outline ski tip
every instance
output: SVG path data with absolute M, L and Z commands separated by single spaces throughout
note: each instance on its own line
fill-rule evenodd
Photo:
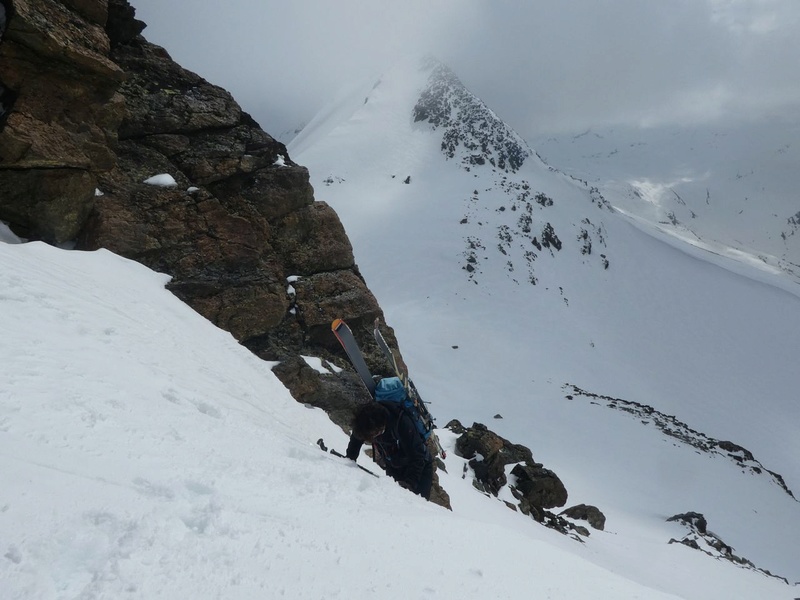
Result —
M 331 328 L 334 332 L 335 331 L 344 323 L 343 319 L 339 318 L 336 318 L 331 324 Z

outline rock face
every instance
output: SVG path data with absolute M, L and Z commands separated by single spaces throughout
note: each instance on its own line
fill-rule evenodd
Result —
M 284 146 L 259 128 L 227 92 L 175 64 L 164 50 L 142 39 L 126 3 L 112 2 L 109 8 L 110 56 L 128 77 L 118 89 L 126 108 L 118 133 L 116 166 L 98 175 L 98 185 L 104 196 L 96 198 L 94 208 L 79 237 L 80 248 L 104 247 L 174 276 L 170 289 L 206 317 L 269 360 L 283 360 L 295 355 L 309 338 L 320 342 L 330 335 L 321 316 L 332 312 L 324 307 L 335 306 L 345 318 L 376 318 L 382 312 L 356 270 L 350 244 L 336 214 L 325 203 L 315 203 L 306 169 L 291 162 Z M 178 186 L 167 188 L 143 184 L 146 179 L 161 172 L 172 175 Z M 295 298 L 287 292 L 288 276 L 300 276 Z M 322 277 L 335 280 L 339 285 L 312 285 Z
M 296 356 L 301 349 L 336 353 L 337 348 L 328 328 L 333 317 L 346 317 L 354 328 L 383 314 L 355 266 L 351 245 L 335 212 L 323 202 L 315 202 L 307 170 L 291 161 L 284 146 L 266 133 L 242 110 L 229 93 L 174 63 L 164 49 L 147 42 L 140 34 L 144 27 L 126 0 L 1 0 L 0 88 L 3 109 L 0 122 L 0 217 L 21 237 L 57 244 L 75 241 L 79 249 L 105 248 L 172 276 L 171 291 L 264 358 L 282 360 Z M 169 174 L 178 185 L 166 188 L 142 183 L 157 174 Z M 287 276 L 299 276 L 294 295 L 288 292 Z
M 116 91 L 124 76 L 123 70 L 109 58 L 110 44 L 104 30 L 106 15 L 105 2 L 40 0 L 4 0 L 5 28 L 0 46 L 0 208 L 0 218 L 9 221 L 15 233 L 57 244 L 75 238 L 92 208 L 96 173 L 113 167 L 117 128 L 123 116 L 125 104 Z

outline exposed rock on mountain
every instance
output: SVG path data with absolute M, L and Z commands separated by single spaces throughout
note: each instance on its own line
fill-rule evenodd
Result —
M 535 461 L 529 448 L 518 444 L 514 444 L 491 431 L 484 424 L 476 423 L 468 429 L 455 420 L 446 425 L 448 429 L 460 435 L 456 442 L 456 452 L 462 457 L 468 459 L 475 476 L 475 486 L 481 491 L 497 496 L 502 488 L 507 485 L 518 502 L 520 510 L 539 521 L 545 520 L 543 509 L 563 506 L 567 500 L 567 490 L 556 474 Z M 505 468 L 512 465 L 510 472 L 514 479 L 513 483 L 509 481 Z
M 597 507 L 584 504 L 579 504 L 562 511 L 560 514 L 571 519 L 586 521 L 589 525 L 595 529 L 602 531 L 605 525 L 606 517 Z
M 501 499 L 510 508 L 530 517 L 546 527 L 554 529 L 579 541 L 591 534 L 587 528 L 570 520 L 586 520 L 594 529 L 603 530 L 606 517 L 596 507 L 581 505 L 568 509 L 558 515 L 546 509 L 566 505 L 568 493 L 563 483 L 553 471 L 534 461 L 531 450 L 523 445 L 515 444 L 503 438 L 480 423 L 475 423 L 470 427 L 465 427 L 456 419 L 447 424 L 446 428 L 459 435 L 455 445 L 456 454 L 468 460 L 462 477 L 473 476 L 473 485 L 479 492 Z
M 734 553 L 734 548 L 727 544 L 718 536 L 707 529 L 707 521 L 702 513 L 688 512 L 670 517 L 666 521 L 681 523 L 689 530 L 681 539 L 670 539 L 669 544 L 679 543 L 691 548 L 701 551 L 715 558 L 726 560 L 740 567 L 760 572 L 768 576 L 777 578 L 788 583 L 786 578 L 773 574 L 769 571 L 758 567 L 751 561 Z
M 665 414 L 648 405 L 589 392 L 571 384 L 566 384 L 563 389 L 568 389 L 572 392 L 566 396 L 567 401 L 582 397 L 591 399 L 592 403 L 624 412 L 639 418 L 643 425 L 656 427 L 665 435 L 713 456 L 718 456 L 731 460 L 744 471 L 748 471 L 754 475 L 767 476 L 787 494 L 795 500 L 797 499 L 780 474 L 767 469 L 750 451 L 730 441 L 718 440 L 693 429 L 673 416 Z
M 146 41 L 140 34 L 145 27 L 126 0 L 15 0 L 3 0 L 3 35 L 0 50 L 0 80 L 4 111 L 0 121 L 0 217 L 19 236 L 59 244 L 75 242 L 80 249 L 106 248 L 172 276 L 171 291 L 264 358 L 288 361 L 300 353 L 325 354 L 330 360 L 342 360 L 328 326 L 334 317 L 346 317 L 366 347 L 367 359 L 377 372 L 385 368 L 364 326 L 383 314 L 354 264 L 351 245 L 336 214 L 327 204 L 315 201 L 307 170 L 291 161 L 284 145 L 269 136 L 242 110 L 229 93 L 177 65 L 163 49 Z M 292 369 L 283 369 L 284 380 L 299 396 L 318 397 Z M 338 380 L 323 380 L 325 398 L 336 393 L 353 396 Z M 156 174 L 176 185 L 145 184 Z M 290 295 L 287 280 L 290 275 L 299 278 Z
M 105 2 L 59 2 L 55 0 L 5 0 L 5 29 L 0 47 L 0 103 L 3 107 L 0 119 L 0 215 L 20 235 L 59 244 L 75 238 L 92 208 L 97 174 L 111 169 L 115 161 L 114 148 L 117 128 L 123 116 L 124 104 L 117 90 L 124 76 L 123 70 L 109 58 L 110 44 L 104 30 L 106 17 Z
M 415 122 L 426 122 L 435 129 L 443 128 L 442 151 L 450 159 L 456 158 L 467 171 L 471 166 L 488 164 L 502 171 L 515 172 L 532 153 L 525 142 L 484 104 L 467 89 L 450 69 L 430 58 L 428 63 L 433 67 L 426 90 L 421 95 L 413 111 Z

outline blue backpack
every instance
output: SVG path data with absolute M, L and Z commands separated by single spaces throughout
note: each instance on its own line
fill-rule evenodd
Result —
M 427 441 L 435 426 L 432 417 L 416 393 L 413 383 L 409 382 L 410 395 L 399 377 L 386 377 L 378 381 L 375 390 L 375 400 L 387 404 L 396 404 L 409 415 L 423 441 Z

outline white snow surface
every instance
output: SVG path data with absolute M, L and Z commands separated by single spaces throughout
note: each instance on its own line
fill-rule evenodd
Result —
M 629 579 L 592 559 L 597 550 L 546 529 L 471 491 L 471 483 L 460 478 L 464 460 L 452 455 L 447 483 L 457 509 L 452 513 L 406 492 L 385 477 L 375 478 L 316 447 L 318 437 L 342 450 L 347 438 L 322 412 L 297 404 L 264 363 L 163 289 L 168 278 L 105 251 L 84 253 L 31 244 L 0 244 L 0 358 L 4 383 L 0 392 L 0 584 L 3 599 L 132 598 L 515 598 L 531 595 L 553 598 L 675 598 L 671 594 Z M 730 569 L 731 582 L 758 590 L 772 582 L 737 569 Z M 691 553 L 677 548 L 668 559 L 676 566 L 691 568 Z M 711 569 L 729 570 L 711 560 Z
M 0 242 L 9 243 L 20 243 L 21 241 L 19 237 L 14 234 L 8 226 L 4 223 L 0 221 Z
M 144 180 L 143 183 L 159 187 L 176 187 L 177 183 L 173 176 L 167 173 L 155 175 Z
M 798 596 L 795 589 L 753 573 L 749 590 L 731 588 L 737 568 L 666 542 L 681 536 L 663 521 L 687 510 L 705 514 L 711 530 L 756 565 L 795 582 L 800 581 L 800 504 L 767 475 L 757 476 L 728 458 L 703 452 L 658 430 L 653 420 L 606 408 L 606 402 L 573 395 L 569 383 L 593 393 L 647 405 L 718 441 L 730 441 L 749 450 L 764 467 L 782 475 L 789 489 L 800 491 L 800 406 L 796 401 L 797 358 L 800 354 L 800 287 L 780 269 L 764 269 L 758 256 L 722 245 L 722 236 L 693 244 L 624 209 L 623 200 L 604 187 L 604 204 L 587 185 L 543 164 L 534 154 L 517 173 L 501 172 L 487 164 L 469 169 L 442 154 L 442 132 L 413 119 L 412 109 L 430 73 L 406 66 L 386 72 L 372 87 L 362 86 L 347 100 L 341 97 L 288 146 L 293 160 L 309 168 L 316 197 L 337 209 L 353 244 L 357 263 L 395 330 L 411 374 L 439 421 L 483 422 L 506 438 L 531 448 L 535 458 L 560 476 L 570 493 L 568 506 L 584 503 L 598 506 L 608 517 L 607 533 L 594 534 L 585 547 L 592 560 L 631 579 L 684 598 L 774 598 Z M 536 249 L 518 221 L 526 204 L 518 199 L 524 185 L 554 200 L 550 207 L 533 204 L 534 234 L 550 222 L 563 243 L 563 249 Z M 590 254 L 580 252 L 584 229 L 594 242 Z M 675 556 L 688 562 L 676 567 Z

